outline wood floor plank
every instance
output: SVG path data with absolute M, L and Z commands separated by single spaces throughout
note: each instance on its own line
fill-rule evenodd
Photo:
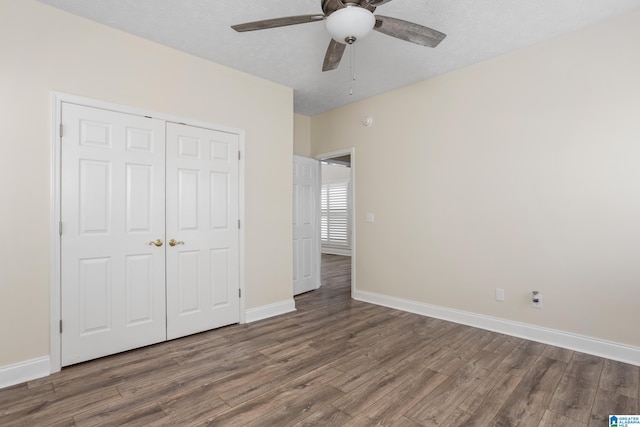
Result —
M 402 417 L 397 421 L 393 424 L 393 427 L 423 427 L 423 425 L 416 422 L 406 417 Z
M 640 367 L 612 360 L 604 360 L 603 369 L 600 379 L 599 387 L 605 390 L 615 392 L 633 398 L 639 395 Z
M 566 368 L 566 363 L 540 356 L 527 372 L 491 422 L 492 425 L 501 426 L 537 426 L 543 417 L 554 392 Z
M 547 410 L 544 415 L 538 427 L 556 427 L 560 426 L 583 427 L 587 427 L 586 423 L 579 422 L 574 419 L 566 417 L 562 415 L 549 410 Z M 606 423 L 601 425 L 606 426 Z
M 566 349 L 549 345 L 548 344 L 544 351 L 543 350 L 542 356 L 552 359 L 559 360 L 564 362 L 569 363 L 572 357 L 574 352 L 571 350 Z
M 205 422 L 212 417 L 225 411 L 231 408 L 218 396 L 216 388 L 209 383 L 198 388 L 185 390 L 168 396 L 163 396 L 156 400 L 165 415 L 159 422 L 164 425 L 191 425 Z
M 204 425 L 219 425 L 223 426 L 230 425 L 240 425 L 244 426 L 257 420 L 262 420 L 277 409 L 297 398 L 326 385 L 335 371 L 326 365 L 317 370 L 305 375 L 279 387 L 265 392 L 226 411 L 207 421 Z M 331 400 L 342 393 L 337 388 Z
M 447 348 L 433 346 L 429 341 L 419 341 L 415 346 L 411 352 L 406 355 L 403 359 L 388 369 L 392 371 L 397 371 L 406 369 L 407 367 L 416 366 L 423 366 L 435 371 L 439 371 L 442 365 L 446 364 L 446 360 L 442 361 L 440 359 L 452 353 L 452 350 Z M 441 361 L 440 364 L 436 365 L 436 361 Z
M 400 386 L 393 390 L 393 399 L 379 399 L 366 409 L 363 415 L 368 418 L 370 425 L 391 425 L 401 419 L 407 411 L 424 399 L 436 388 L 449 377 L 429 369 L 425 369 L 420 372 L 407 372 L 405 380 L 401 382 Z
M 498 334 L 493 341 L 487 344 L 483 349 L 494 353 L 507 355 L 520 345 L 524 340 L 518 338 L 500 334 Z
M 405 414 L 407 417 L 425 426 L 435 426 L 442 425 L 445 421 L 468 396 L 480 383 L 480 380 L 474 377 L 457 376 L 453 375 L 448 377 L 423 399 Z
M 565 374 L 562 378 L 555 392 L 549 405 L 549 409 L 557 414 L 561 414 L 566 417 L 574 420 L 586 425 L 589 421 L 590 416 L 597 389 L 595 384 L 590 384 L 583 379 L 572 375 Z
M 73 417 L 77 427 L 117 426 L 121 426 L 125 425 L 132 426 L 148 426 L 158 422 L 166 415 L 156 402 L 151 402 L 141 405 L 132 405 L 128 402 L 120 400 L 79 414 Z
M 354 389 L 332 403 L 339 410 L 353 417 L 359 414 L 378 400 L 395 388 L 399 386 L 402 379 L 401 375 L 396 374 L 383 371 L 372 378 L 365 383 Z
M 61 393 L 53 393 L 46 400 L 42 401 L 35 406 L 31 407 L 0 417 L 0 425 L 5 426 L 14 425 L 18 426 L 31 425 L 44 425 L 56 423 L 64 423 L 75 414 L 80 414 L 84 412 L 109 403 L 121 401 L 122 398 L 114 386 L 105 388 L 97 387 L 94 390 L 77 394 Z
M 566 375 L 569 375 L 577 378 L 581 378 L 586 384 L 597 386 L 604 364 L 604 359 L 599 357 L 576 352 L 573 355 L 567 367 Z
M 300 379 L 309 378 L 309 381 L 319 381 L 324 382 L 335 377 L 339 373 L 334 369 L 326 366 L 326 362 L 322 356 L 316 355 L 307 356 L 302 355 L 298 357 L 284 362 L 276 362 L 272 364 L 265 364 L 254 372 L 249 379 L 244 375 L 239 376 L 233 381 L 224 381 L 219 383 L 218 393 L 223 400 L 232 406 L 236 406 L 279 387 Z M 309 386 L 305 382 L 305 387 Z
M 386 373 L 385 369 L 378 366 L 377 362 L 366 355 L 361 355 L 356 357 L 346 366 L 340 368 L 343 374 L 332 380 L 331 385 L 344 392 L 348 393 L 374 378 L 382 373 Z
M 314 411 L 309 411 L 310 415 L 302 420 L 292 425 L 297 427 L 320 426 L 345 426 L 350 422 L 352 418 L 330 405 L 325 405 Z
M 17 386 L 5 388 L 0 390 L 0 417 L 16 412 L 21 411 L 40 406 L 46 402 L 52 400 L 54 395 L 53 384 L 49 383 L 40 383 L 37 388 L 30 388 L 25 384 L 21 384 Z
M 322 410 L 327 410 L 332 406 L 328 403 L 344 394 L 330 385 L 325 384 L 318 387 L 311 389 L 308 393 L 304 393 L 294 399 L 290 400 L 279 405 L 268 413 L 252 422 L 247 424 L 248 427 L 271 426 L 283 426 L 295 424 L 308 417 L 315 412 Z
M 525 349 L 518 347 L 516 347 L 504 358 L 498 368 L 499 370 L 512 375 L 521 376 L 526 375 L 530 368 L 538 358 L 539 354 L 531 354 Z
M 483 382 L 459 405 L 459 409 L 468 415 L 465 419 L 461 421 L 460 425 L 475 425 L 479 426 L 490 425 L 490 422 L 496 415 L 504 405 L 523 378 L 504 373 L 499 372 L 495 375 Z
M 638 399 L 620 394 L 616 392 L 606 390 L 599 388 L 596 394 L 589 422 L 589 427 L 593 427 L 607 425 L 609 415 L 634 415 L 639 413 Z

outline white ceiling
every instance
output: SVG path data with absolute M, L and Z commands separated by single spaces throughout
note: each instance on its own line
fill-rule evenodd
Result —
M 330 38 L 321 22 L 243 33 L 232 31 L 230 25 L 252 21 L 286 16 L 322 13 L 319 0 L 39 0 L 44 3 L 235 69 L 273 81 L 294 89 L 294 112 L 311 116 L 349 103 L 422 80 L 563 34 L 574 31 L 640 7 L 639 0 L 395 0 L 379 7 L 375 13 L 411 21 L 443 32 L 448 35 L 439 46 L 433 49 L 406 42 L 375 32 L 355 44 L 355 70 L 357 79 L 353 84 L 353 95 L 349 95 L 350 79 L 350 56 L 348 48 L 338 70 L 322 73 L 321 66 Z

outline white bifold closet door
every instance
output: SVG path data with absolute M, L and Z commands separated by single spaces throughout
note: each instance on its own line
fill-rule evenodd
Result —
M 160 120 L 84 106 L 64 103 L 62 109 L 63 136 L 61 142 L 61 270 L 62 366 L 68 365 L 237 322 L 239 318 L 238 197 L 238 135 L 170 123 Z

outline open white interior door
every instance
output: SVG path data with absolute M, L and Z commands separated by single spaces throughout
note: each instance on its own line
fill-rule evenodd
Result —
M 293 174 L 293 293 L 295 295 L 317 289 L 320 285 L 319 269 L 320 263 L 319 232 L 319 218 L 318 211 L 320 180 L 320 161 L 294 155 Z

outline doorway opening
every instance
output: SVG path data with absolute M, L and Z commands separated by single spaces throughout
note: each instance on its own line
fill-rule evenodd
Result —
M 315 157 L 321 162 L 320 221 L 321 262 L 320 269 L 320 276 L 323 284 L 337 281 L 341 283 L 349 282 L 350 295 L 354 294 L 356 284 L 355 277 L 355 255 L 356 251 L 355 214 L 355 157 L 354 148 L 323 154 Z

